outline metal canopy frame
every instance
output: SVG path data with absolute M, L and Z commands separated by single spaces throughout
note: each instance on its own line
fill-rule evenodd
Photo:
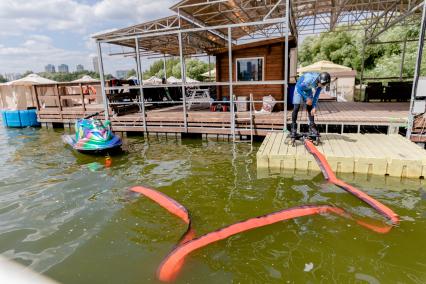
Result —
M 125 56 L 136 56 L 138 65 L 137 72 L 138 78 L 142 78 L 140 65 L 142 60 L 141 56 L 179 56 L 182 70 L 182 90 L 191 85 L 186 82 L 185 57 L 200 54 L 210 55 L 223 48 L 227 48 L 229 53 L 230 67 L 232 58 L 232 48 L 244 41 L 251 41 L 279 36 L 285 38 L 285 45 L 284 58 L 286 66 L 284 80 L 251 82 L 235 82 L 231 74 L 228 82 L 216 82 L 202 83 L 196 85 L 215 85 L 228 86 L 231 92 L 233 85 L 254 85 L 277 84 L 284 86 L 284 123 L 286 127 L 286 96 L 288 76 L 288 42 L 290 34 L 296 38 L 300 34 L 308 34 L 320 31 L 331 31 L 339 29 L 362 29 L 365 35 L 363 49 L 366 44 L 374 43 L 379 36 L 390 27 L 411 21 L 417 21 L 420 15 L 420 10 L 424 5 L 424 1 L 416 0 L 299 0 L 292 1 L 285 0 L 183 0 L 171 7 L 176 14 L 168 17 L 94 36 L 97 42 L 100 69 L 103 74 L 103 65 L 101 45 L 106 43 L 133 48 L 134 52 Z M 106 90 L 115 89 L 106 87 L 101 73 L 102 89 L 102 95 L 107 103 Z M 184 111 L 185 131 L 187 130 L 185 99 L 185 94 L 183 100 Z M 141 84 L 133 87 L 141 90 L 152 87 Z M 143 98 L 140 103 L 144 117 L 144 103 Z M 234 103 L 233 96 L 230 96 L 231 103 Z M 419 80 L 417 71 L 415 81 Z M 419 43 L 419 50 L 424 46 Z M 232 129 L 235 123 L 231 121 Z M 146 131 L 145 117 L 144 126 Z

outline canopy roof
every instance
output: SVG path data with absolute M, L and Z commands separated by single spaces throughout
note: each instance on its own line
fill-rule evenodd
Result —
M 260 37 L 269 38 L 284 35 L 285 27 L 285 0 L 182 0 L 170 8 L 175 15 L 97 35 L 93 37 L 98 40 L 112 43 L 118 45 L 136 48 L 135 38 L 138 37 L 138 42 L 140 49 L 154 53 L 162 54 L 179 55 L 179 44 L 178 35 L 179 31 L 191 31 L 181 33 L 182 37 L 184 55 L 188 54 L 213 53 L 213 51 L 227 46 L 228 33 L 227 26 L 232 25 L 232 45 L 238 45 L 240 40 L 254 40 Z M 334 30 L 338 24 L 350 27 L 362 24 L 369 38 L 375 37 L 385 29 L 413 14 L 418 14 L 423 2 L 419 0 L 317 0 L 291 0 L 290 15 L 290 30 L 292 35 L 296 37 L 298 33 L 313 32 L 317 30 Z
M 57 83 L 57 82 L 40 76 L 37 74 L 30 74 L 25 77 L 17 80 L 12 81 L 7 83 L 9 85 L 27 85 L 46 84 Z
M 74 83 L 85 83 L 96 82 L 100 82 L 99 80 L 95 79 L 88 75 L 84 75 L 84 76 L 78 79 L 71 81 Z
M 212 70 L 206 72 L 200 75 L 203 77 L 211 78 L 215 78 L 216 76 L 216 69 L 212 69 Z
M 321 60 L 310 65 L 303 67 L 298 68 L 297 71 L 298 73 L 315 72 L 331 72 L 335 73 L 340 72 L 345 72 L 353 70 L 349 67 L 348 67 L 330 62 L 332 61 Z

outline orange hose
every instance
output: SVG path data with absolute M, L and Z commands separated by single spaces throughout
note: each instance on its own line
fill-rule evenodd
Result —
M 393 225 L 397 225 L 399 222 L 399 216 L 388 207 L 360 190 L 352 186 L 337 178 L 331 168 L 323 154 L 318 150 L 310 140 L 305 139 L 304 144 L 307 150 L 313 155 L 317 162 L 324 176 L 329 182 L 334 184 L 339 187 L 352 194 L 363 201 L 368 204 L 381 214 L 386 217 L 391 221 Z
M 354 220 L 358 224 L 364 227 L 379 233 L 388 233 L 393 227 L 389 225 L 375 225 L 369 222 L 357 219 L 353 217 L 343 209 L 331 206 L 323 205 L 316 206 L 312 205 L 301 206 L 283 210 L 262 216 L 245 220 L 199 237 L 194 239 L 195 233 L 191 227 L 191 220 L 187 209 L 176 201 L 164 194 L 155 190 L 140 186 L 131 188 L 132 191 L 140 193 L 146 196 L 159 204 L 171 213 L 180 218 L 188 225 L 187 230 L 181 239 L 180 244 L 173 249 L 161 264 L 156 274 L 160 280 L 168 282 L 174 280 L 184 263 L 185 257 L 192 252 L 209 244 L 222 240 L 239 233 L 279 222 L 304 216 L 326 213 L 333 213 L 346 218 Z M 309 140 L 305 139 L 305 146 L 310 153 L 314 156 L 326 179 L 330 182 L 338 186 L 357 197 L 371 206 L 387 218 L 395 225 L 399 223 L 399 217 L 389 208 L 360 190 L 348 184 L 337 178 L 324 156 Z

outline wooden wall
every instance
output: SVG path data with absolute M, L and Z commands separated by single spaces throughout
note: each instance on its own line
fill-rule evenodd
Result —
M 275 80 L 284 80 L 284 42 L 282 41 L 276 42 L 266 41 L 255 44 L 247 44 L 246 47 L 236 49 L 232 51 L 233 67 L 233 81 L 236 82 L 236 58 L 264 57 L 264 81 Z M 277 100 L 283 101 L 283 85 L 248 85 L 246 86 L 233 86 L 233 92 L 235 96 L 248 96 L 252 92 L 254 100 L 261 101 L 264 96 L 272 95 Z M 216 78 L 217 82 L 225 82 L 229 81 L 229 75 L 228 52 L 222 52 L 217 54 L 216 55 Z M 225 96 L 229 98 L 229 88 L 226 86 L 220 86 L 217 91 L 218 99 L 222 99 Z M 283 104 L 277 104 L 273 110 L 283 110 Z M 258 111 L 261 107 L 261 103 L 257 103 L 255 106 Z M 294 42 L 289 46 L 294 48 L 295 44 Z M 289 66 L 290 64 L 291 60 L 289 60 Z

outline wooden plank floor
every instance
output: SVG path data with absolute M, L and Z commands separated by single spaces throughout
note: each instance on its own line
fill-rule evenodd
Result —
M 317 147 L 326 157 L 330 165 L 335 173 L 354 173 L 380 175 L 386 175 L 396 177 L 423 178 L 426 173 L 426 151 L 412 142 L 399 135 L 367 134 L 324 134 L 321 139 L 321 143 Z M 318 171 L 320 170 L 313 156 L 307 152 L 301 141 L 297 141 L 295 148 L 290 143 L 290 138 L 284 132 L 272 132 L 267 135 L 257 153 L 257 165 L 258 169 L 268 169 L 270 173 L 283 173 L 290 170 L 307 171 Z
M 343 125 L 356 125 L 359 130 L 361 125 L 372 126 L 384 126 L 395 130 L 406 125 L 409 103 L 369 103 L 347 102 L 320 102 L 315 122 L 320 125 L 338 125 L 341 130 Z M 146 110 L 147 132 L 172 132 L 177 133 L 186 132 L 191 133 L 218 134 L 231 135 L 231 116 L 229 112 L 211 112 L 207 109 L 201 109 L 191 108 L 186 117 L 187 124 L 185 130 L 185 121 L 181 105 L 158 109 Z M 72 123 L 77 119 L 97 111 L 103 111 L 102 105 L 94 105 L 88 104 L 85 110 L 80 107 L 65 107 L 61 110 L 57 108 L 45 108 L 38 111 L 38 118 L 39 122 Z M 284 123 L 284 113 L 281 111 L 268 114 L 255 114 L 253 119 L 254 135 L 265 136 L 270 131 L 282 131 Z M 119 116 L 110 114 L 113 131 L 144 131 L 143 118 L 141 112 L 137 112 Z M 249 112 L 236 112 L 236 135 L 251 135 L 249 120 L 240 119 L 249 117 Z M 307 124 L 307 111 L 300 111 L 298 120 L 299 124 Z M 287 113 L 287 122 L 291 122 L 291 112 L 290 109 Z

